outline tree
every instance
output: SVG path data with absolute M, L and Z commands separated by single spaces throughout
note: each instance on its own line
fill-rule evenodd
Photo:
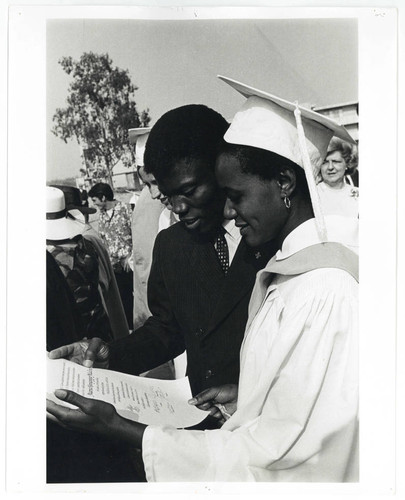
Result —
M 68 87 L 67 108 L 58 108 L 53 117 L 54 126 L 51 132 L 66 142 L 74 137 L 82 148 L 84 161 L 87 171 L 92 169 L 94 177 L 105 177 L 112 184 L 112 174 L 114 166 L 121 160 L 125 166 L 129 167 L 135 161 L 133 148 L 129 145 L 128 134 L 128 129 L 147 126 L 150 120 L 148 109 L 138 113 L 133 96 L 138 87 L 132 84 L 128 70 L 123 70 L 113 66 L 111 58 L 106 54 L 96 54 L 89 52 L 83 54 L 79 60 L 74 60 L 70 57 L 64 57 L 58 61 L 66 73 L 74 78 Z

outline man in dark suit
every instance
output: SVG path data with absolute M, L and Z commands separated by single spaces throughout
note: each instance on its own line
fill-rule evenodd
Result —
M 238 382 L 239 368 L 239 352 L 247 319 L 248 304 L 256 273 L 267 262 L 269 255 L 247 248 L 232 220 L 224 222 L 223 213 L 225 198 L 217 183 L 214 170 L 217 150 L 228 127 L 226 120 L 216 112 L 202 105 L 189 105 L 170 111 L 161 117 L 152 129 L 146 146 L 145 157 L 145 170 L 154 175 L 163 194 L 169 198 L 174 212 L 179 215 L 180 222 L 161 232 L 156 239 L 148 288 L 148 301 L 152 316 L 131 335 L 107 345 L 94 339 L 89 343 L 73 344 L 51 354 L 51 357 L 70 356 L 79 357 L 86 366 L 94 365 L 133 374 L 138 374 L 153 368 L 187 350 L 187 370 L 193 395 L 211 386 Z

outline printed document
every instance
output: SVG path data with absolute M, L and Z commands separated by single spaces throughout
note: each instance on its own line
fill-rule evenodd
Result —
M 186 428 L 197 424 L 206 418 L 209 412 L 200 410 L 187 402 L 192 396 L 189 384 L 188 377 L 175 380 L 160 380 L 130 375 L 114 371 L 96 368 L 88 368 L 64 359 L 51 360 L 47 357 L 47 398 L 62 406 L 75 407 L 70 404 L 60 400 L 53 394 L 56 389 L 67 389 L 89 398 L 101 400 L 113 404 L 119 414 L 125 418 L 149 425 L 170 425 L 177 428 Z

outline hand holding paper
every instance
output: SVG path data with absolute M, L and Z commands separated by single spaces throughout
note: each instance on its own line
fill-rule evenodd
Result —
M 100 338 L 95 337 L 91 339 L 84 338 L 80 341 L 67 345 L 62 346 L 53 350 L 48 353 L 48 357 L 51 359 L 65 358 L 78 364 L 88 367 L 108 368 L 109 362 L 109 350 L 108 345 Z
M 55 404 L 52 400 L 47 400 L 47 412 L 51 419 L 55 421 L 64 427 L 76 430 L 91 432 L 111 438 L 120 439 L 124 439 L 127 443 L 131 443 L 140 448 L 142 447 L 142 439 L 145 425 L 129 421 L 119 416 L 113 405 L 105 402 L 84 397 L 74 392 L 61 389 L 55 391 L 56 399 L 61 404 Z M 74 405 L 75 409 L 69 408 L 64 405 Z
M 48 358 L 48 371 L 47 398 L 55 403 L 73 408 L 69 402 L 60 401 L 54 394 L 55 390 L 62 389 L 73 391 L 86 398 L 95 399 L 112 404 L 119 415 L 128 419 L 150 425 L 171 425 L 178 428 L 190 427 L 204 420 L 209 413 L 188 404 L 191 394 L 187 377 L 176 380 L 157 380 L 133 376 L 108 370 L 87 368 L 63 359 L 52 360 Z
M 237 408 L 238 388 L 237 384 L 227 384 L 217 387 L 212 387 L 203 391 L 192 398 L 189 403 L 194 405 L 201 410 L 209 410 L 212 417 L 217 419 L 219 423 L 223 424 L 227 420 L 234 414 Z

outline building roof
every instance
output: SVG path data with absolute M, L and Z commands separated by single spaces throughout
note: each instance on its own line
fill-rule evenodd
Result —
M 350 102 L 331 105 L 318 107 L 316 106 L 315 106 L 312 108 L 314 111 L 331 110 L 333 109 L 346 107 L 351 106 L 358 106 L 358 101 L 354 101 Z

